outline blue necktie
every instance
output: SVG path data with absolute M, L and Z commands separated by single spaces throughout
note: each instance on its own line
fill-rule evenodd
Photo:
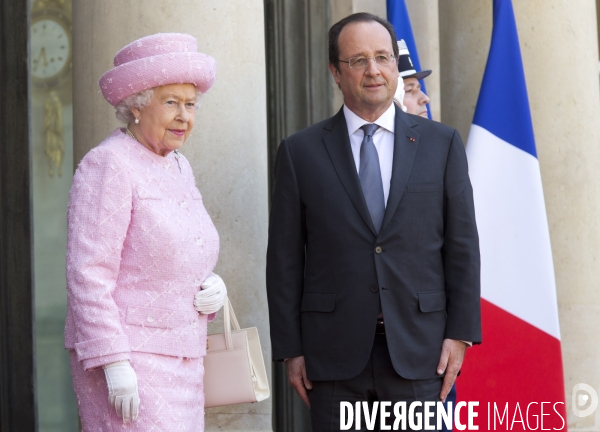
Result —
M 371 216 L 371 219 L 378 234 L 383 221 L 385 210 L 385 204 L 382 180 L 377 149 L 375 148 L 372 137 L 379 126 L 375 124 L 364 124 L 361 128 L 364 132 L 364 137 L 361 144 L 360 155 L 359 177 L 365 200 Z

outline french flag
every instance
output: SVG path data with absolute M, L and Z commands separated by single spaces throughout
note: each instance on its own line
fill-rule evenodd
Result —
M 473 185 L 477 223 L 480 236 L 483 344 L 468 350 L 462 373 L 457 382 L 459 398 L 464 401 L 479 401 L 479 430 L 533 430 L 537 420 L 539 429 L 567 430 L 561 346 L 553 262 L 543 191 L 516 25 L 511 0 L 493 0 L 494 23 L 491 46 L 472 126 L 466 147 L 471 181 Z

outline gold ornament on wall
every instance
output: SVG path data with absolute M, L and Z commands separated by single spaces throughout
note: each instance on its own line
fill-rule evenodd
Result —
M 71 18 L 70 3 L 65 0 L 37 0 L 32 8 L 30 33 L 31 71 L 33 87 L 43 94 L 47 94 L 44 106 L 43 139 L 44 152 L 49 166 L 48 174 L 52 178 L 56 172 L 58 177 L 62 177 L 62 167 L 65 151 L 63 115 L 63 105 L 57 91 L 67 80 L 70 75 L 72 66 L 72 59 Z
M 44 106 L 44 127 L 43 131 L 44 137 L 44 150 L 49 166 L 49 174 L 51 178 L 55 171 L 60 178 L 62 175 L 62 164 L 64 157 L 65 149 L 62 108 L 62 104 L 56 92 L 53 89 L 49 94 Z

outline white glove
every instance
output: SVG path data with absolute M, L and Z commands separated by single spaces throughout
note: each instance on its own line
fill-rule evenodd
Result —
M 222 279 L 217 275 L 213 273 L 201 284 L 201 290 L 195 294 L 194 302 L 194 306 L 197 311 L 203 314 L 211 314 L 217 312 L 223 305 L 227 295 L 226 287 Z
M 398 79 L 398 86 L 396 92 L 394 96 L 394 102 L 405 112 L 407 112 L 407 107 L 403 104 L 403 100 L 405 95 L 403 79 L 404 78 L 400 77 Z
M 140 401 L 138 391 L 137 377 L 128 360 L 111 363 L 103 366 L 108 389 L 109 399 L 109 403 L 116 411 L 118 417 L 123 419 L 123 423 L 128 423 L 137 419 L 139 411 L 139 407 Z

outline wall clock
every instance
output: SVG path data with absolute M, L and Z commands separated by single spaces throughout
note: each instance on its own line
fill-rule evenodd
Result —
M 30 70 L 32 77 L 32 84 L 37 87 L 44 88 L 56 87 L 68 77 L 72 64 L 71 55 L 72 51 L 71 26 L 69 17 L 61 9 L 49 8 L 41 8 L 32 13 L 30 32 Z

